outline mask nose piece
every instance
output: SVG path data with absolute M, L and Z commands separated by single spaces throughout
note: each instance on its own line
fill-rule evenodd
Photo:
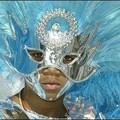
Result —
M 55 64 L 57 59 L 57 57 L 55 55 L 54 51 L 52 51 L 49 58 L 51 62 L 51 63 Z

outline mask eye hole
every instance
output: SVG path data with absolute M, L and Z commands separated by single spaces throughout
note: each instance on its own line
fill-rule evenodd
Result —
M 72 64 L 78 56 L 76 55 L 66 55 L 62 58 L 62 62 L 65 64 Z
M 28 50 L 27 48 L 27 51 L 29 55 L 33 60 L 37 62 L 41 62 L 42 61 L 44 56 L 43 52 L 36 50 Z

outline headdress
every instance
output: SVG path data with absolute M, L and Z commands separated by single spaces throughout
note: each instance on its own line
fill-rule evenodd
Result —
M 58 94 L 62 94 L 68 88 L 70 88 L 74 81 L 81 81 L 85 80 L 98 68 L 96 73 L 91 77 L 96 77 L 99 73 L 108 71 L 106 69 L 117 72 L 120 70 L 119 45 L 119 27 L 119 3 L 117 2 L 88 2 L 87 1 L 83 2 L 82 1 L 76 2 L 53 2 L 49 1 L 39 2 L 28 2 L 4 2 L 0 4 L 1 9 L 0 13 L 1 31 L 1 45 L 0 49 L 1 57 L 2 64 L 0 68 L 2 73 L 5 72 L 2 65 L 5 65 L 8 70 L 7 75 L 7 77 L 4 77 L 8 82 L 9 86 L 13 85 L 9 82 L 11 77 L 14 78 L 16 71 L 22 78 L 27 75 L 31 82 L 35 80 L 32 75 L 33 71 L 40 70 L 46 66 L 50 66 L 54 64 L 54 67 L 61 70 L 71 81 L 67 83 L 63 90 Z M 44 50 L 48 51 L 45 52 L 46 58 L 44 61 L 40 61 L 34 62 L 26 56 L 26 50 L 28 55 L 30 50 L 38 50 L 44 54 Z M 74 56 L 74 60 L 68 65 L 64 66 L 61 65 L 57 58 L 59 57 L 62 62 L 64 62 L 62 58 L 66 57 L 69 53 Z M 23 86 L 19 86 L 14 90 L 16 91 L 20 90 L 24 87 L 24 80 L 19 79 L 18 81 L 13 80 L 15 85 L 16 82 L 20 81 Z M 107 86 L 106 80 L 98 84 L 105 90 L 102 86 Z M 118 86 L 111 92 L 118 94 Z M 93 82 L 89 81 L 86 88 L 90 88 L 90 86 Z M 42 44 L 38 44 L 38 40 L 39 38 Z M 94 87 L 88 90 L 94 89 L 96 85 L 94 82 Z M 13 74 L 10 74 L 9 71 L 12 70 Z M 118 82 L 118 78 L 114 83 L 114 84 Z M 16 92 L 11 92 L 13 96 Z M 64 40 L 61 38 L 64 38 L 65 42 L 61 42 Z M 49 37 L 50 42 L 47 41 Z M 53 41 L 58 40 L 57 43 Z M 37 67 L 39 63 L 40 68 Z M 13 65 L 12 69 L 9 67 Z M 111 87 L 107 90 L 110 91 Z M 111 79 L 115 75 L 112 75 Z M 105 78 L 104 75 L 101 77 Z M 1 73 L 1 78 L 3 76 Z M 60 50 L 60 53 L 57 52 Z M 88 95 L 84 93 L 84 91 L 83 94 Z M 44 98 L 44 94 L 42 97 Z M 101 88 L 97 89 L 100 90 Z

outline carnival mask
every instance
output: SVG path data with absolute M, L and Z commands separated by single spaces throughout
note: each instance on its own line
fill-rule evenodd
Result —
M 44 69 L 52 67 L 57 69 L 63 73 L 66 77 L 68 80 L 65 84 L 64 86 L 59 92 L 56 97 L 56 99 L 58 98 L 73 85 L 74 82 L 80 82 L 86 80 L 91 74 L 95 72 L 96 68 L 97 67 L 91 66 L 90 65 L 90 60 L 94 53 L 98 45 L 98 44 L 94 46 L 90 47 L 90 41 L 92 38 L 95 32 L 96 32 L 97 26 L 95 26 L 89 35 L 85 35 L 81 33 L 82 34 L 78 35 L 77 30 L 77 22 L 76 20 L 70 12 L 63 9 L 55 9 L 46 13 L 38 23 L 37 29 L 36 30 L 36 34 L 38 38 L 40 41 L 40 49 L 36 49 L 25 46 L 25 49 L 29 57 L 34 61 L 38 63 L 38 69 L 33 73 L 29 76 L 28 80 L 34 87 L 34 89 L 41 98 L 46 99 L 46 95 L 44 90 L 41 87 L 39 83 L 40 77 L 40 75 L 35 76 L 38 72 Z M 64 21 L 69 24 L 69 29 L 65 30 L 64 32 L 61 28 L 62 25 L 59 22 L 59 21 L 52 24 L 50 29 L 45 28 L 47 27 L 48 22 L 56 18 L 60 18 L 65 20 Z M 87 29 L 87 25 L 83 31 L 84 33 Z M 36 53 L 36 54 L 33 58 L 33 54 Z

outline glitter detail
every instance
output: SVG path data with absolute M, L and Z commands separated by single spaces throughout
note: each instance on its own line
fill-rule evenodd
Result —
M 71 44 L 71 43 L 76 35 L 77 35 L 77 22 L 75 18 L 73 16 L 69 11 L 67 12 L 66 13 L 64 9 L 59 9 L 61 8 L 53 10 L 52 10 L 48 12 L 46 12 L 46 13 L 38 23 L 37 29 L 36 32 L 37 35 L 39 40 L 42 42 L 40 43 L 46 46 L 50 49 L 60 48 L 62 47 L 64 48 L 70 44 Z M 49 20 L 53 18 L 57 18 L 55 17 L 60 17 L 65 19 L 69 25 L 69 30 L 65 31 L 66 32 L 61 32 L 60 29 L 60 25 L 57 23 L 55 23 L 53 24 L 51 29 L 50 30 L 46 30 L 46 28 L 45 28 Z

